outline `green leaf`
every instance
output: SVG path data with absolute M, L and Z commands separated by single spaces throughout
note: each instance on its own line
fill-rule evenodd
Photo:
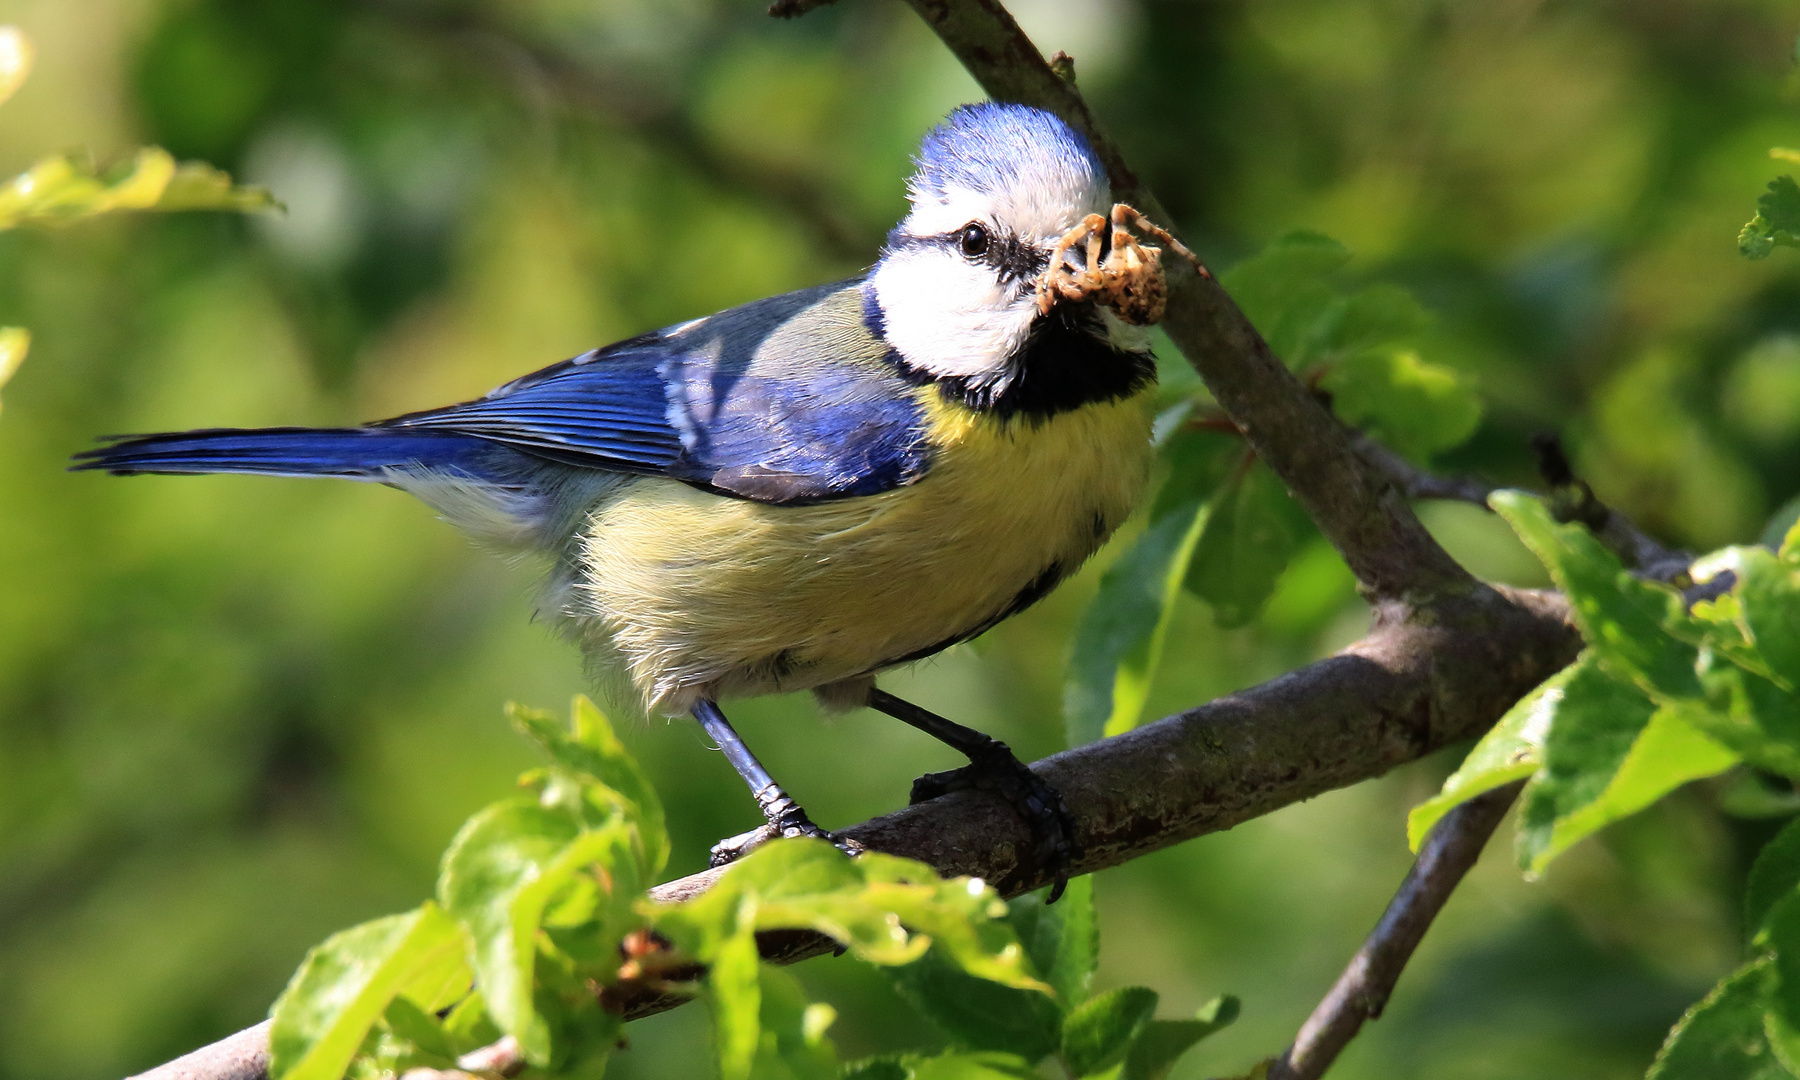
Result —
M 1517 851 L 1522 868 L 1536 874 L 1578 837 L 1559 835 L 1555 826 L 1599 800 L 1657 707 L 1653 701 L 1632 683 L 1619 679 L 1598 665 L 1590 649 L 1574 667 L 1551 709 L 1550 726 L 1544 737 L 1543 765 L 1524 792 Z
M 863 1060 L 846 1066 L 842 1075 L 842 1080 L 911 1080 L 913 1070 L 901 1059 L 890 1055 Z
M 22 363 L 30 347 L 30 334 L 28 330 L 18 327 L 0 327 L 0 387 L 4 387 Z
M 58 224 L 106 213 L 127 210 L 190 210 L 205 209 L 249 211 L 275 208 L 278 204 L 263 189 L 235 187 L 227 175 L 202 163 L 177 164 L 173 157 L 160 148 L 150 147 L 139 150 L 130 162 L 101 176 L 91 165 L 65 155 L 44 159 L 0 188 L 0 230 L 24 224 Z
M 600 791 L 589 791 L 590 800 L 601 804 L 603 810 L 619 809 L 637 826 L 644 846 L 641 874 L 645 880 L 654 879 L 666 865 L 669 849 L 664 810 L 653 784 L 617 737 L 608 718 L 587 696 L 578 694 L 571 705 L 572 727 L 565 727 L 550 714 L 508 703 L 507 714 L 517 728 L 535 741 L 561 766 L 600 787 Z
M 1398 286 L 1379 283 L 1365 287 L 1338 300 L 1323 313 L 1317 334 L 1321 353 L 1348 356 L 1373 348 L 1416 337 L 1431 325 L 1431 316 L 1412 293 Z
M 1035 1062 L 1058 1049 L 1061 1039 L 1061 1012 L 1055 1000 L 1047 995 L 1020 990 L 971 976 L 935 948 L 910 965 L 881 968 L 901 997 L 959 1048 L 978 1051 L 1005 1051 Z
M 1800 567 L 1794 560 L 1781 558 L 1763 547 L 1734 548 L 1731 568 L 1738 576 L 1733 592 L 1737 599 L 1750 643 L 1769 672 L 1790 692 L 1800 687 Z
M 762 963 L 759 968 L 761 1034 L 754 1076 L 771 1080 L 839 1080 L 841 1070 L 835 1047 L 825 1034 L 837 1016 L 835 1010 L 827 1004 L 808 1001 L 797 979 L 787 971 Z
M 749 1080 L 761 1042 L 761 986 L 758 971 L 760 960 L 755 940 L 755 897 L 745 897 L 740 902 L 741 908 L 734 931 L 709 955 L 706 982 L 709 1001 L 713 1008 L 720 1073 L 723 1080 Z
M 1702 694 L 1696 671 L 1697 649 L 1691 644 L 1671 637 L 1664 624 L 1686 622 L 1680 595 L 1671 589 L 1637 580 L 1580 524 L 1559 525 L 1541 500 L 1519 491 L 1495 491 L 1489 503 L 1544 564 L 1560 589 L 1569 597 L 1576 622 L 1602 665 L 1631 680 L 1660 700 L 1693 700 Z
M 1591 655 L 1584 653 L 1580 660 L 1550 678 L 1514 705 L 1476 744 L 1457 771 L 1448 778 L 1438 795 L 1412 809 L 1407 824 L 1409 846 L 1416 853 L 1431 828 L 1452 808 L 1487 791 L 1534 774 L 1542 762 L 1544 740 L 1565 687 L 1583 665 L 1592 665 Z
M 1538 874 L 1557 854 L 1610 823 L 1635 813 L 1687 782 L 1723 772 L 1737 764 L 1740 757 L 1701 732 L 1684 718 L 1691 711 L 1672 705 L 1656 709 L 1608 774 L 1610 756 L 1639 714 L 1633 696 L 1642 697 L 1635 687 L 1614 681 L 1620 692 L 1610 714 L 1601 713 L 1607 695 L 1568 695 L 1553 724 L 1546 745 L 1547 766 L 1527 789 L 1520 839 L 1521 857 L 1529 856 L 1528 871 Z
M 1800 892 L 1790 892 L 1775 903 L 1765 917 L 1766 940 L 1774 949 L 1774 979 L 1768 993 L 1769 1010 L 1778 1016 L 1785 1034 L 1800 1030 Z
M 1800 188 L 1791 176 L 1783 175 L 1770 182 L 1765 193 L 1758 198 L 1758 213 L 1743 228 L 1738 238 L 1739 252 L 1751 259 L 1766 258 L 1777 246 L 1800 247 Z
M 1321 313 L 1331 304 L 1336 292 L 1325 280 L 1349 262 L 1350 252 L 1335 240 L 1317 233 L 1297 232 L 1284 236 L 1254 256 L 1242 261 L 1220 276 L 1223 285 L 1269 344 L 1291 366 L 1298 367 L 1310 360 L 1309 347 L 1316 335 Z
M 1234 995 L 1221 995 L 1200 1008 L 1192 1021 L 1153 1021 L 1147 1025 L 1130 1048 L 1125 1060 L 1121 1080 L 1164 1080 L 1177 1060 L 1198 1041 L 1230 1025 L 1240 1014 L 1240 1002 Z
M 1119 988 L 1096 996 L 1068 1013 L 1062 1023 L 1061 1056 L 1074 1077 L 1090 1076 L 1121 1061 L 1140 1034 L 1153 1018 L 1159 997 L 1155 991 L 1142 987 Z
M 1476 431 L 1482 414 L 1481 400 L 1474 390 L 1450 369 L 1423 362 L 1413 350 L 1390 348 L 1360 352 L 1336 364 L 1320 379 L 1320 386 L 1332 394 L 1332 408 L 1343 421 L 1359 428 L 1405 456 L 1424 462 L 1435 453 L 1460 445 Z
M 430 902 L 412 912 L 376 920 L 342 931 L 311 950 L 273 1008 L 270 1033 L 271 1075 L 278 1080 L 339 1080 L 372 1027 L 395 998 L 414 985 L 422 973 L 440 969 L 443 955 L 461 953 L 467 940 L 459 927 Z
M 950 1053 L 918 1060 L 911 1064 L 911 1080 L 1041 1080 L 1041 1076 L 1029 1062 L 1015 1055 L 998 1052 L 979 1052 L 975 1053 Z
M 1754 939 L 1760 932 L 1769 913 L 1777 902 L 1800 889 L 1800 819 L 1787 825 L 1761 849 L 1749 873 L 1745 893 L 1744 926 L 1747 938 Z
M 1279 577 L 1311 526 L 1280 480 L 1265 466 L 1258 462 L 1218 492 L 1190 561 L 1185 586 L 1213 607 L 1217 625 L 1228 628 L 1245 625 L 1256 617 L 1271 594 Z
M 541 1065 L 550 1059 L 550 1029 L 534 1007 L 534 973 L 538 949 L 537 936 L 546 907 L 558 892 L 569 887 L 577 874 L 597 865 L 605 870 L 613 894 L 627 904 L 643 887 L 633 872 L 635 831 L 621 821 L 601 829 L 585 830 L 571 814 L 543 807 L 536 800 L 516 798 L 491 805 L 468 820 L 446 853 L 438 889 L 442 906 L 468 929 L 472 942 L 471 959 L 490 1014 L 503 1030 L 517 1038 L 528 1060 Z
M 1201 502 L 1194 499 L 1162 515 L 1104 572 L 1099 589 L 1076 630 L 1064 698 L 1065 725 L 1071 747 L 1133 729 L 1139 723 L 1162 654 L 1171 617 L 1207 515 Z
M 1765 1001 L 1774 963 L 1770 957 L 1762 957 L 1750 962 L 1719 983 L 1702 1001 L 1689 1009 L 1671 1031 L 1645 1080 L 1792 1080 L 1772 1051 L 1764 1027 Z
M 1072 1008 L 1087 998 L 1088 984 L 1097 965 L 1099 941 L 1092 875 L 1085 875 L 1070 880 L 1061 899 L 1053 905 L 1044 903 L 1044 889 L 1009 901 L 1009 920 L 1035 970 L 1052 986 L 1064 1008 Z

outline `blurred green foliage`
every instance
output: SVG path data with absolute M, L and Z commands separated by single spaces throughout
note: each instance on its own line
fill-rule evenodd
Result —
M 310 947 L 336 929 L 416 905 L 460 822 L 507 791 L 529 753 L 498 718 L 501 701 L 562 701 L 584 685 L 575 652 L 529 620 L 535 570 L 493 560 L 393 491 L 295 480 L 70 477 L 62 463 L 98 433 L 218 425 L 348 423 L 459 399 L 596 344 L 864 267 L 901 209 L 908 153 L 931 122 L 979 92 L 907 10 L 886 0 L 852 0 L 784 24 L 736 0 L 288 0 L 8 0 L 0 12 L 37 41 L 37 71 L 0 112 L 0 176 L 77 147 L 106 162 L 153 143 L 271 189 L 285 216 L 144 216 L 0 233 L 0 323 L 33 328 L 33 357 L 7 385 L 0 451 L 0 1078 L 115 1077 L 257 1020 Z M 1751 263 L 1732 242 L 1771 171 L 1766 148 L 1798 141 L 1793 9 L 1778 0 L 1208 0 L 1033 0 L 1015 8 L 1045 50 L 1068 49 L 1098 113 L 1209 263 L 1229 267 L 1298 229 L 1335 236 L 1351 253 L 1331 289 L 1406 289 L 1429 314 L 1403 346 L 1480 393 L 1474 433 L 1434 459 L 1438 467 L 1531 484 L 1530 433 L 1559 429 L 1599 494 L 1668 541 L 1704 549 L 1752 541 L 1800 487 L 1800 265 L 1788 251 Z M 1690 787 L 1572 847 L 1528 885 L 1502 857 L 1479 866 L 1425 943 L 1389 1008 L 1333 1070 L 1342 1079 L 1641 1076 L 1672 1021 L 1741 960 L 1743 879 L 1781 818 L 1733 816 Z M 1099 875 L 1099 992 L 1150 984 L 1169 1014 L 1191 1014 L 1229 987 L 1245 1014 L 1174 1067 L 1177 1080 L 1238 1072 L 1289 1038 L 1366 931 L 1409 862 L 1401 821 L 1460 760 L 1455 753 Z M 1355 637 L 1367 620 L 1340 561 L 1304 528 L 1259 614 L 1228 630 L 1205 600 L 1178 589 L 1137 716 L 1149 718 L 1269 678 Z M 893 688 L 1038 756 L 1063 746 L 1060 707 L 1073 628 L 1138 524 L 1091 568 L 1031 612 L 893 682 Z M 768 699 L 733 714 L 747 738 L 826 825 L 901 805 L 912 775 L 961 763 L 903 726 L 864 713 L 822 722 L 805 699 Z M 664 796 L 674 875 L 755 816 L 730 770 L 688 724 L 621 733 Z M 872 969 L 824 957 L 793 969 L 808 997 L 839 1009 L 831 1035 L 847 1061 L 949 1043 Z M 1549 579 L 1501 521 L 1470 506 L 1429 505 L 1426 522 L 1478 574 L 1526 585 Z M 611 1076 L 688 1076 L 712 1069 L 704 1009 L 634 1023 Z M 1792 814 L 1791 791 L 1741 788 L 1729 805 Z M 1164 347 L 1171 399 L 1193 390 L 1193 375 Z

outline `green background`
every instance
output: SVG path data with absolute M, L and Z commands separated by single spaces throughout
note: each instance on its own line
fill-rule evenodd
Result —
M 892 0 L 848 0 L 796 23 L 767 20 L 757 4 L 686 0 L 280 0 L 0 0 L 39 46 L 36 74 L 0 112 L 0 176 L 77 145 L 107 160 L 149 141 L 274 188 L 286 217 L 140 217 L 0 234 L 0 323 L 31 326 L 35 344 L 0 413 L 0 1078 L 114 1078 L 257 1020 L 309 945 L 353 921 L 410 907 L 429 892 L 437 855 L 466 814 L 503 793 L 532 756 L 499 715 L 506 699 L 559 710 L 584 684 L 579 657 L 531 617 L 536 571 L 483 553 L 405 497 L 380 487 L 232 477 L 116 479 L 61 470 L 97 434 L 219 425 L 345 424 L 458 399 L 599 343 L 861 269 L 900 212 L 909 151 L 938 116 L 980 92 L 908 10 Z M 1767 147 L 1800 144 L 1800 90 L 1791 55 L 1800 16 L 1784 0 L 1244 0 L 1034 0 L 1015 9 L 1045 51 L 1069 50 L 1093 105 L 1206 260 L 1221 268 L 1295 227 L 1329 232 L 1356 251 L 1353 277 L 1409 286 L 1438 316 L 1420 352 L 1472 379 L 1489 405 L 1480 432 L 1439 466 L 1528 484 L 1530 433 L 1558 429 L 1599 493 L 1665 539 L 1701 549 L 1754 538 L 1800 483 L 1800 260 L 1743 261 L 1733 241 L 1777 164 Z M 1435 927 L 1388 1010 L 1332 1073 L 1341 1078 L 1636 1077 L 1679 1010 L 1736 963 L 1743 866 L 1772 824 L 1728 818 L 1691 791 L 1578 847 L 1533 884 L 1492 851 Z M 1101 874 L 1102 987 L 1146 983 L 1180 1016 L 1222 991 L 1244 997 L 1244 1019 L 1188 1056 L 1177 1077 L 1219 1075 L 1281 1048 L 1359 941 L 1408 865 L 1403 817 L 1456 763 L 1453 753 Z M 1340 565 L 1317 541 L 1298 558 L 1261 621 L 1229 633 L 1184 597 L 1149 711 L 1155 716 L 1261 681 L 1356 638 L 1367 621 Z M 1061 684 L 1071 629 L 1108 554 L 1079 579 L 986 637 L 886 682 L 1037 757 L 1061 748 Z M 739 705 L 743 733 L 825 825 L 850 823 L 904 803 L 911 776 L 958 760 L 903 726 L 866 712 L 826 721 L 804 697 Z M 626 732 L 668 802 L 677 873 L 699 869 L 712 840 L 754 823 L 748 796 L 691 724 L 654 721 Z M 871 972 L 824 958 L 798 970 L 843 1015 L 833 1032 L 847 1058 L 933 1039 Z M 686 1077 L 709 1068 L 704 1011 L 693 1007 L 633 1026 L 614 1077 Z M 1428 506 L 1424 516 L 1455 553 L 1485 577 L 1541 585 L 1543 574 L 1499 522 L 1468 506 Z

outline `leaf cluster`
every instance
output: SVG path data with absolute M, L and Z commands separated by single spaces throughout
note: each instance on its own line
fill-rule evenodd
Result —
M 1581 525 L 1559 523 L 1542 501 L 1520 492 L 1496 493 L 1490 502 L 1545 565 L 1568 598 L 1587 647 L 1575 663 L 1523 699 L 1480 741 L 1437 796 L 1412 811 L 1408 832 L 1414 847 L 1449 808 L 1486 790 L 1526 778 L 1517 837 L 1519 864 L 1534 875 L 1580 839 L 1649 805 L 1688 781 L 1718 775 L 1742 763 L 1763 774 L 1800 782 L 1800 528 L 1790 530 L 1778 548 L 1726 547 L 1693 565 L 1695 578 L 1730 582 L 1730 589 L 1688 606 L 1678 588 L 1634 576 Z M 1764 847 L 1750 876 L 1745 915 L 1751 959 L 1690 1011 L 1672 1032 L 1650 1075 L 1654 1078 L 1772 1078 L 1800 1075 L 1800 824 L 1795 822 Z
M 532 1077 L 600 1076 L 621 1035 L 622 1002 L 643 991 L 704 997 L 713 1012 L 719 1073 L 726 1080 L 829 1080 L 841 1076 L 927 1078 L 1030 1076 L 1040 1060 L 1056 1054 L 1070 1075 L 1159 1079 L 1186 1049 L 1235 1017 L 1236 1001 L 1220 999 L 1190 1022 L 1155 1020 L 1156 993 L 1140 987 L 1087 998 L 1098 951 L 1090 878 L 1079 879 L 1054 909 L 1029 896 L 1007 904 L 979 879 L 944 879 L 925 864 L 872 852 L 853 859 L 821 840 L 784 840 L 767 844 L 733 865 L 705 894 L 682 902 L 654 902 L 646 892 L 669 856 L 662 807 L 650 784 L 591 701 L 577 697 L 568 729 L 545 714 L 513 707 L 513 723 L 547 753 L 552 763 L 521 778 L 525 793 L 491 804 L 468 820 L 444 856 L 435 901 L 340 932 L 311 951 L 273 1009 L 271 1073 L 279 1080 L 393 1077 L 414 1068 L 451 1069 L 462 1057 L 510 1036 Z M 758 934 L 798 929 L 827 935 L 852 956 L 887 970 L 901 994 L 946 1034 L 949 1052 L 842 1065 L 827 1032 L 836 1015 L 828 1004 L 810 1002 L 792 974 L 760 960 Z
M 1206 602 L 1220 627 L 1244 626 L 1258 618 L 1285 569 L 1316 529 L 1276 476 L 1259 462 L 1229 422 L 1197 394 L 1189 393 L 1167 407 L 1156 423 L 1163 480 L 1143 533 L 1109 568 L 1077 631 L 1064 699 L 1069 741 L 1074 746 L 1132 729 L 1141 721 L 1175 606 L 1184 593 Z M 1347 287 L 1339 279 L 1351 253 L 1329 237 L 1304 232 L 1289 235 L 1220 276 L 1221 280 L 1277 353 L 1329 401 L 1339 418 L 1420 462 L 1469 439 L 1481 419 L 1481 404 L 1472 387 L 1452 370 L 1423 361 L 1412 343 L 1430 327 L 1430 317 L 1414 296 L 1390 284 Z
M 1772 180 L 1757 201 L 1757 213 L 1742 229 L 1738 238 L 1739 251 L 1752 260 L 1766 258 L 1777 247 L 1800 247 L 1800 188 L 1792 176 L 1784 175 Z

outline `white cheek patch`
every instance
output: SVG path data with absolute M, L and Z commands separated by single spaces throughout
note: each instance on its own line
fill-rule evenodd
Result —
M 871 280 L 884 319 L 886 340 L 914 367 L 939 377 L 962 377 L 997 382 L 1007 377 L 1009 359 L 1021 348 L 1037 314 L 1033 292 L 1028 282 L 1002 286 L 991 267 L 967 259 L 948 247 L 926 246 L 891 252 L 877 268 Z

